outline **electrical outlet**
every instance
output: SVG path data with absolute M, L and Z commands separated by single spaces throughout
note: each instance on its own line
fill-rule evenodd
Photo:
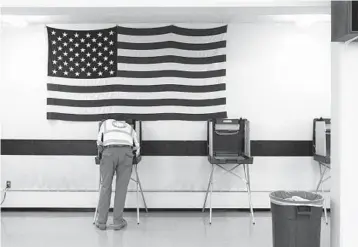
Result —
M 11 187 L 11 181 L 6 181 L 6 188 L 10 189 Z

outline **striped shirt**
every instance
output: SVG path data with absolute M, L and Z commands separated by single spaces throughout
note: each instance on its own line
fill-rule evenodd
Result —
M 98 135 L 97 141 L 97 145 L 105 146 L 112 145 L 127 145 L 133 147 L 138 151 L 140 147 L 136 132 L 131 126 L 124 121 L 117 121 L 113 119 L 109 119 L 104 121 L 101 125 Z M 103 141 L 102 138 L 102 133 L 103 135 Z

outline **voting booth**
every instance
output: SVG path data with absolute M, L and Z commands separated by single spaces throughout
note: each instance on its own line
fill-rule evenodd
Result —
M 139 192 L 140 192 L 144 205 L 146 212 L 148 212 L 148 210 L 141 183 L 139 178 L 138 169 L 138 165 L 142 159 L 141 154 L 141 150 L 139 150 L 139 154 L 136 153 L 135 148 L 133 150 L 134 157 L 133 155 L 134 178 L 132 175 L 131 180 L 132 181 L 136 183 L 136 194 L 137 216 L 137 224 L 139 224 L 140 223 L 139 218 Z M 135 131 L 137 135 L 138 141 L 140 146 L 142 146 L 142 125 L 141 121 L 134 120 L 130 119 L 125 121 L 129 124 L 130 124 Z M 101 188 L 101 177 L 99 176 L 98 202 L 99 202 L 99 195 Z M 97 203 L 93 223 L 95 223 L 97 216 L 98 203 Z M 96 160 L 96 164 L 99 164 L 99 159 L 100 161 L 99 153 L 95 159 Z M 98 130 L 99 130 L 103 121 L 99 122 L 99 126 Z
M 317 193 L 320 189 L 323 195 L 324 192 L 324 182 L 331 178 L 326 175 L 327 171 L 331 168 L 331 119 L 325 118 L 316 118 L 313 122 L 313 156 L 314 160 L 318 163 L 320 171 L 320 178 L 316 188 Z M 326 204 L 324 202 L 324 208 L 325 218 L 326 224 L 328 224 Z
M 212 221 L 212 205 L 211 205 L 214 180 L 214 172 L 216 167 L 225 170 L 226 174 L 234 176 L 238 178 L 245 183 L 248 195 L 250 210 L 253 224 L 255 224 L 253 209 L 251 198 L 250 174 L 249 169 L 249 165 L 254 163 L 250 151 L 250 134 L 249 121 L 246 119 L 239 118 L 241 119 L 215 119 L 207 121 L 208 159 L 212 167 L 207 188 L 203 208 L 203 212 L 205 210 L 209 192 L 210 194 L 210 199 L 209 203 L 210 213 L 210 225 Z M 235 171 L 239 166 L 243 166 L 244 176 L 239 175 Z

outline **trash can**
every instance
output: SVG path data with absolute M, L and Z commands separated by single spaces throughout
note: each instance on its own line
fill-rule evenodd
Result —
M 324 200 L 321 195 L 314 193 L 302 191 L 275 191 L 270 194 L 272 218 L 273 240 L 273 247 L 320 247 L 321 222 L 323 202 Z

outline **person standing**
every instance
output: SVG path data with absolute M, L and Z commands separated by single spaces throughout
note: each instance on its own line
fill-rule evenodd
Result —
M 132 127 L 124 121 L 118 121 L 114 119 L 107 119 L 101 124 L 97 140 L 97 147 L 102 156 L 100 163 L 101 187 L 98 208 L 98 213 L 95 225 L 102 230 L 106 230 L 109 209 L 111 200 L 112 190 L 112 183 L 115 172 L 116 174 L 116 185 L 113 215 L 113 229 L 118 230 L 124 228 L 127 224 L 126 220 L 123 218 L 123 214 L 128 186 L 132 171 L 132 164 L 134 155 L 133 150 L 136 150 L 136 155 L 138 155 L 140 147 L 136 132 Z

